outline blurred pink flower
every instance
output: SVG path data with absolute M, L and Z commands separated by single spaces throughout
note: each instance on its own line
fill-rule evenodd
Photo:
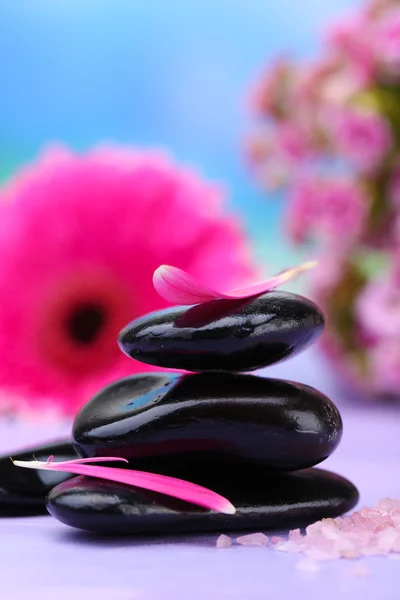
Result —
M 301 168 L 304 161 L 311 158 L 314 152 L 311 142 L 310 136 L 306 131 L 306 127 L 286 121 L 272 132 L 264 132 L 263 136 L 253 137 L 250 144 L 248 144 L 248 155 L 250 163 L 256 174 L 258 179 L 268 188 L 273 189 L 278 187 L 289 181 L 295 172 Z
M 309 278 L 313 293 L 313 297 L 318 298 L 318 303 L 325 304 L 326 299 L 330 299 L 332 295 L 332 290 L 334 290 L 340 282 L 346 269 L 346 263 L 347 253 L 345 248 L 336 246 L 330 246 L 320 258 L 318 266 L 309 273 Z
M 385 119 L 377 114 L 346 108 L 336 118 L 332 120 L 332 135 L 336 146 L 343 156 L 351 161 L 360 168 L 365 171 L 374 170 L 378 169 L 382 160 L 389 151 L 391 144 L 391 134 L 389 125 Z
M 378 59 L 391 74 L 395 75 L 398 80 L 399 78 L 400 60 L 400 9 L 396 8 L 386 12 L 382 19 L 378 23 L 378 27 L 375 44 Z
M 329 50 L 335 53 L 346 63 L 350 63 L 354 77 L 363 85 L 368 85 L 374 80 L 376 69 L 375 50 L 373 42 L 375 34 L 375 25 L 368 12 L 361 12 L 350 16 L 346 19 L 331 26 L 327 32 L 327 38 Z
M 398 338 L 392 338 L 388 339 L 383 339 L 374 346 L 369 353 L 369 357 L 371 376 L 374 386 L 377 391 L 398 396 L 400 385 L 400 344 Z
M 397 165 L 392 174 L 391 178 L 389 182 L 389 197 L 392 204 L 393 208 L 398 209 L 400 208 L 400 165 Z
M 332 178 L 306 178 L 295 182 L 289 202 L 286 224 L 289 234 L 295 242 L 300 242 L 306 239 L 309 234 L 319 237 L 323 234 L 331 238 L 339 236 L 344 245 L 352 243 L 362 231 L 368 208 L 368 200 L 355 181 L 350 179 Z
M 294 82 L 293 78 L 294 74 L 294 68 L 290 61 L 283 58 L 279 58 L 269 68 L 265 75 L 259 81 L 250 96 L 250 103 L 254 111 L 263 116 L 267 115 L 279 118 L 287 110 L 288 95 Z
M 315 181 L 311 179 L 303 178 L 296 182 L 291 192 L 288 205 L 286 211 L 286 230 L 290 238 L 297 244 L 304 242 L 306 240 L 315 221 L 316 188 Z
M 396 284 L 392 274 L 381 279 L 373 280 L 367 284 L 358 297 L 355 304 L 355 312 L 357 320 L 366 331 L 377 338 L 388 338 L 400 335 L 400 285 Z
M 312 242 L 322 253 L 321 267 L 316 271 L 312 280 L 311 293 L 327 315 L 328 330 L 322 340 L 322 347 L 340 374 L 340 378 L 370 397 L 388 389 L 378 375 L 387 371 L 380 367 L 386 349 L 393 348 L 387 375 L 390 390 L 400 398 L 400 378 L 395 374 L 400 368 L 400 351 L 392 340 L 400 341 L 400 130 L 398 126 L 400 111 L 400 0 L 364 0 L 353 14 L 330 27 L 320 56 L 310 63 L 292 61 L 290 75 L 280 87 L 279 104 L 283 109 L 258 114 L 259 134 L 268 140 L 268 152 L 260 153 L 252 165 L 255 175 L 276 172 L 275 181 L 290 191 L 284 223 L 289 235 L 297 243 Z M 272 94 L 273 78 L 266 76 Z
M 199 178 L 196 174 L 179 167 L 162 155 L 112 148 L 95 150 L 81 156 L 65 151 L 50 151 L 37 162 L 17 175 L 2 192 L 3 199 L 0 242 L 0 386 L 19 396 L 19 403 L 13 409 L 37 411 L 54 406 L 62 413 L 72 414 L 97 390 L 112 380 L 148 368 L 127 358 L 117 349 L 116 338 L 120 328 L 135 317 L 163 306 L 164 302 L 153 289 L 152 273 L 161 263 L 173 263 L 212 286 L 236 287 L 253 273 L 243 234 L 238 222 L 222 211 L 220 190 Z
M 299 162 L 305 160 L 312 152 L 309 136 L 304 127 L 302 127 L 299 123 L 287 121 L 275 130 L 276 139 L 275 142 L 276 145 L 275 149 L 278 154 L 282 156 L 285 161 L 293 166 L 297 166 Z

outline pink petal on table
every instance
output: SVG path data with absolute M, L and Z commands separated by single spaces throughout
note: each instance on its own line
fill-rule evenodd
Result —
M 206 488 L 177 478 L 133 470 L 99 466 L 87 464 L 89 462 L 104 462 L 114 460 L 109 457 L 97 457 L 93 459 L 78 459 L 58 463 L 52 462 L 30 461 L 13 461 L 15 466 L 27 468 L 59 471 L 82 475 L 90 476 L 121 483 L 153 491 L 180 499 L 225 514 L 234 514 L 237 510 L 227 499 Z
M 262 282 L 242 289 L 234 290 L 228 293 L 217 291 L 205 285 L 186 272 L 176 267 L 165 265 L 160 266 L 154 273 L 153 278 L 153 284 L 157 292 L 166 300 L 174 304 L 189 305 L 196 304 L 216 299 L 243 299 L 262 294 L 287 282 L 304 272 L 318 265 L 317 261 L 308 261 L 296 267 L 290 268 L 273 277 Z

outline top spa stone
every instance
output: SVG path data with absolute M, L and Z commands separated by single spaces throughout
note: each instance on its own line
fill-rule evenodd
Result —
M 174 368 L 192 371 L 252 371 L 278 362 L 295 355 L 310 346 L 322 332 L 324 323 L 323 316 L 316 305 L 308 299 L 291 293 L 272 291 L 256 297 L 236 300 L 216 300 L 189 307 L 175 307 L 151 313 L 132 322 L 121 331 L 118 341 L 122 350 L 131 357 L 142 362 L 167 368 Z

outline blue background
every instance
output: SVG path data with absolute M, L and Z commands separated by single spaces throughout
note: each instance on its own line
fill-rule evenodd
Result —
M 31 159 L 50 141 L 62 141 L 79 151 L 102 141 L 168 147 L 178 159 L 197 166 L 208 176 L 224 182 L 228 187 L 232 206 L 243 215 L 247 228 L 255 242 L 256 256 L 270 268 L 282 267 L 293 261 L 293 252 L 281 238 L 279 224 L 283 201 L 276 198 L 268 199 L 257 190 L 246 169 L 242 145 L 251 122 L 247 104 L 249 88 L 269 58 L 285 53 L 301 57 L 311 57 L 317 53 L 324 27 L 329 19 L 360 3 L 353 0 L 5 0 L 0 7 L 0 175 L 3 180 L 18 166 Z

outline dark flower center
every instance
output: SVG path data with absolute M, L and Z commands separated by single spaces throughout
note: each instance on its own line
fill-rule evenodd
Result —
M 66 328 L 69 336 L 73 341 L 83 345 L 89 345 L 94 342 L 101 332 L 105 325 L 107 320 L 107 316 L 105 307 L 94 303 L 89 302 L 75 305 L 66 318 Z

